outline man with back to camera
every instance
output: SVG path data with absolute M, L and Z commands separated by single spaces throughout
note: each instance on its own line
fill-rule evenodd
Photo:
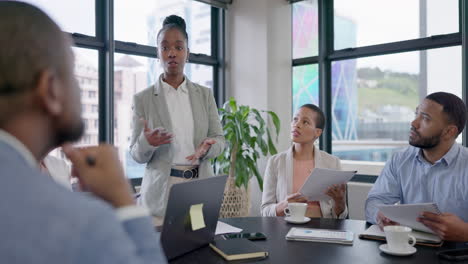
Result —
M 377 206 L 381 204 L 394 204 L 398 202 L 405 204 L 435 202 L 444 214 L 437 216 L 426 211 L 418 220 L 433 230 L 444 240 L 463 241 L 468 241 L 466 234 L 453 232 L 456 223 L 468 222 L 468 192 L 465 188 L 468 184 L 468 150 L 454 141 L 463 130 L 466 122 L 466 107 L 463 101 L 455 95 L 444 92 L 436 92 L 427 96 L 416 109 L 415 118 L 412 122 L 409 138 L 410 146 L 403 150 L 394 154 L 386 164 L 381 174 L 370 191 L 366 203 L 366 221 L 373 223 L 377 223 L 381 228 L 386 225 L 396 224 L 379 212 Z M 465 233 L 468 233 L 468 223 L 466 227 L 458 225 L 458 228 L 466 228 Z M 436 221 L 437 225 L 432 224 Z
M 79 193 L 73 193 L 54 182 L 52 178 L 41 173 L 38 162 L 52 149 L 65 143 L 79 139 L 84 130 L 81 115 L 80 90 L 73 74 L 73 55 L 70 47 L 71 41 L 44 12 L 28 4 L 10 1 L 0 1 L 0 200 L 0 209 L 4 212 L 1 217 L 0 233 L 2 240 L 0 244 L 0 263 L 140 263 L 166 263 L 159 241 L 159 235 L 154 231 L 150 217 L 144 209 L 135 206 L 128 183 L 119 164 L 117 152 L 112 146 L 107 145 L 78 149 L 68 146 L 64 147 L 64 151 L 75 167 L 81 184 L 89 190 L 96 198 Z

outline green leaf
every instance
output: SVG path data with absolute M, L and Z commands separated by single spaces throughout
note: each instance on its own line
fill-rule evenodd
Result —
M 268 147 L 270 154 L 274 155 L 275 153 L 276 155 L 277 151 L 271 138 L 270 132 L 268 129 L 267 133 Z
M 264 139 L 260 137 L 257 137 L 257 141 L 259 146 L 261 150 L 263 155 L 267 155 L 268 153 L 268 146 Z
M 259 111 L 255 109 L 252 109 L 252 111 L 254 114 L 255 118 L 259 124 L 260 129 L 264 128 L 265 126 L 265 121 L 262 117 Z
M 229 102 L 229 106 L 231 110 L 231 112 L 237 112 L 237 104 L 234 98 L 232 97 L 230 97 Z
M 278 137 L 280 130 L 280 120 L 276 113 L 275 113 L 272 111 L 267 111 L 268 113 L 271 117 L 276 130 L 275 129 L 276 134 L 277 138 L 276 136 L 276 141 L 278 141 Z

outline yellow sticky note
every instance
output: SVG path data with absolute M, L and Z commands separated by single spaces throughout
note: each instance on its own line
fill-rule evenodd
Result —
M 205 223 L 203 213 L 203 204 L 201 203 L 202 204 L 191 205 L 190 210 L 190 218 L 191 220 L 192 230 L 195 231 L 205 227 Z

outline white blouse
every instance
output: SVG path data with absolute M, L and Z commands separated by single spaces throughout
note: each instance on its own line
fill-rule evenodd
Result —
M 189 165 L 191 161 L 187 161 L 186 157 L 195 153 L 194 138 L 194 123 L 191 104 L 185 79 L 177 89 L 175 89 L 161 79 L 162 89 L 165 94 L 173 131 L 173 137 L 171 146 L 173 149 L 174 156 L 173 161 L 173 165 Z M 194 164 L 198 164 L 198 162 Z

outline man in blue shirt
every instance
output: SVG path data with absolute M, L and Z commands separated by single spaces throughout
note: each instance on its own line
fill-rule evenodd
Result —
M 65 143 L 79 139 L 84 129 L 81 113 L 80 90 L 73 72 L 73 55 L 70 45 L 72 40 L 42 11 L 26 3 L 10 1 L 0 1 L 0 212 L 0 232 L 2 241 L 0 245 L 0 263 L 28 263 L 43 264 L 66 263 L 74 264 L 89 263 L 126 263 L 133 264 L 156 263 L 167 263 L 160 244 L 159 234 L 155 232 L 151 218 L 146 210 L 135 205 L 128 182 L 119 163 L 117 150 L 109 145 L 82 148 L 64 147 L 64 151 L 72 163 L 82 186 L 89 190 L 90 194 L 74 193 L 57 183 L 49 176 L 39 170 L 39 161 L 51 150 Z
M 453 94 L 442 92 L 437 92 L 427 96 L 416 109 L 415 118 L 412 122 L 409 138 L 409 147 L 393 155 L 384 168 L 368 195 L 366 203 L 366 221 L 376 223 L 382 227 L 386 225 L 395 224 L 378 211 L 377 206 L 381 204 L 394 204 L 398 202 L 405 204 L 435 202 L 445 214 L 438 216 L 437 220 L 440 225 L 436 228 L 429 219 L 434 219 L 432 214 L 426 214 L 427 218 L 422 216 L 419 220 L 431 228 L 446 240 L 461 240 L 449 235 L 447 231 L 449 224 L 455 221 L 468 221 L 468 175 L 468 150 L 455 142 L 458 135 L 463 131 L 466 121 L 466 107 L 462 100 Z

